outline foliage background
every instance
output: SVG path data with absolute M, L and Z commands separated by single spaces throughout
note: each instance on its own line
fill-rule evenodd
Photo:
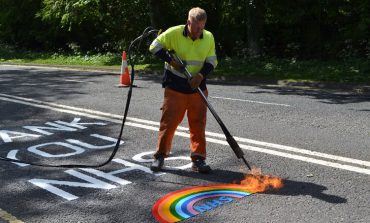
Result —
M 299 0 L 295 1 L 285 0 L 179 0 L 175 1 L 167 0 L 0 0 L 0 43 L 7 44 L 20 48 L 37 50 L 41 51 L 46 50 L 58 52 L 85 53 L 97 53 L 116 52 L 127 48 L 130 41 L 140 34 L 145 27 L 150 26 L 165 29 L 173 25 L 185 23 L 188 10 L 195 5 L 206 9 L 208 16 L 207 29 L 214 33 L 217 44 L 218 55 L 222 57 L 237 57 L 241 59 L 265 57 L 330 60 L 356 57 L 370 59 L 370 0 Z

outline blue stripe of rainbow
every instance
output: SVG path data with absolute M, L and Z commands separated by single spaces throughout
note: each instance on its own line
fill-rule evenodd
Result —
M 241 185 L 233 184 L 220 184 L 218 185 L 211 185 L 188 188 L 173 192 L 169 194 L 158 200 L 155 204 L 152 209 L 152 213 L 156 219 L 160 222 L 177 222 L 193 216 L 200 213 L 193 208 L 194 204 L 199 201 L 208 198 L 226 196 L 224 197 L 240 198 L 253 194 Z

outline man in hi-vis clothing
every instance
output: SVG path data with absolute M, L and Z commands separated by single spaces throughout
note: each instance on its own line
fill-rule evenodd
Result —
M 165 88 L 164 93 L 164 99 L 162 107 L 162 116 L 160 122 L 160 126 L 156 151 L 154 155 L 154 161 L 151 166 L 151 171 L 160 171 L 164 163 L 164 158 L 168 157 L 172 146 L 172 140 L 176 129 L 183 119 L 186 112 L 187 115 L 190 133 L 190 145 L 192 165 L 192 169 L 197 172 L 206 173 L 210 172 L 211 168 L 205 163 L 206 155 L 206 147 L 205 134 L 207 106 L 195 89 L 199 87 L 207 97 L 206 79 L 207 75 L 217 66 L 217 60 L 215 52 L 215 42 L 212 33 L 204 29 L 207 18 L 206 12 L 202 9 L 198 7 L 190 9 L 186 25 L 175 26 L 168 29 L 157 37 L 152 43 L 149 50 L 158 57 L 165 61 L 165 70 L 162 85 Z M 189 83 L 185 74 L 183 65 L 172 58 L 167 51 L 175 51 L 176 55 L 183 61 L 192 77 Z

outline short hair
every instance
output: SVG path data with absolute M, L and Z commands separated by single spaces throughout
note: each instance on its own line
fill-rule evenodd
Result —
M 198 21 L 203 21 L 207 20 L 207 15 L 204 9 L 197 7 L 193 7 L 195 8 L 190 9 L 188 15 L 188 19 L 190 19 Z

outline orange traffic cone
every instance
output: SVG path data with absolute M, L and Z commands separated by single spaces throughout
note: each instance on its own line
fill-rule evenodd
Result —
M 120 85 L 119 83 L 118 87 L 129 87 L 131 83 L 129 73 L 127 61 L 126 51 L 123 51 L 122 58 L 121 72 L 120 79 Z

